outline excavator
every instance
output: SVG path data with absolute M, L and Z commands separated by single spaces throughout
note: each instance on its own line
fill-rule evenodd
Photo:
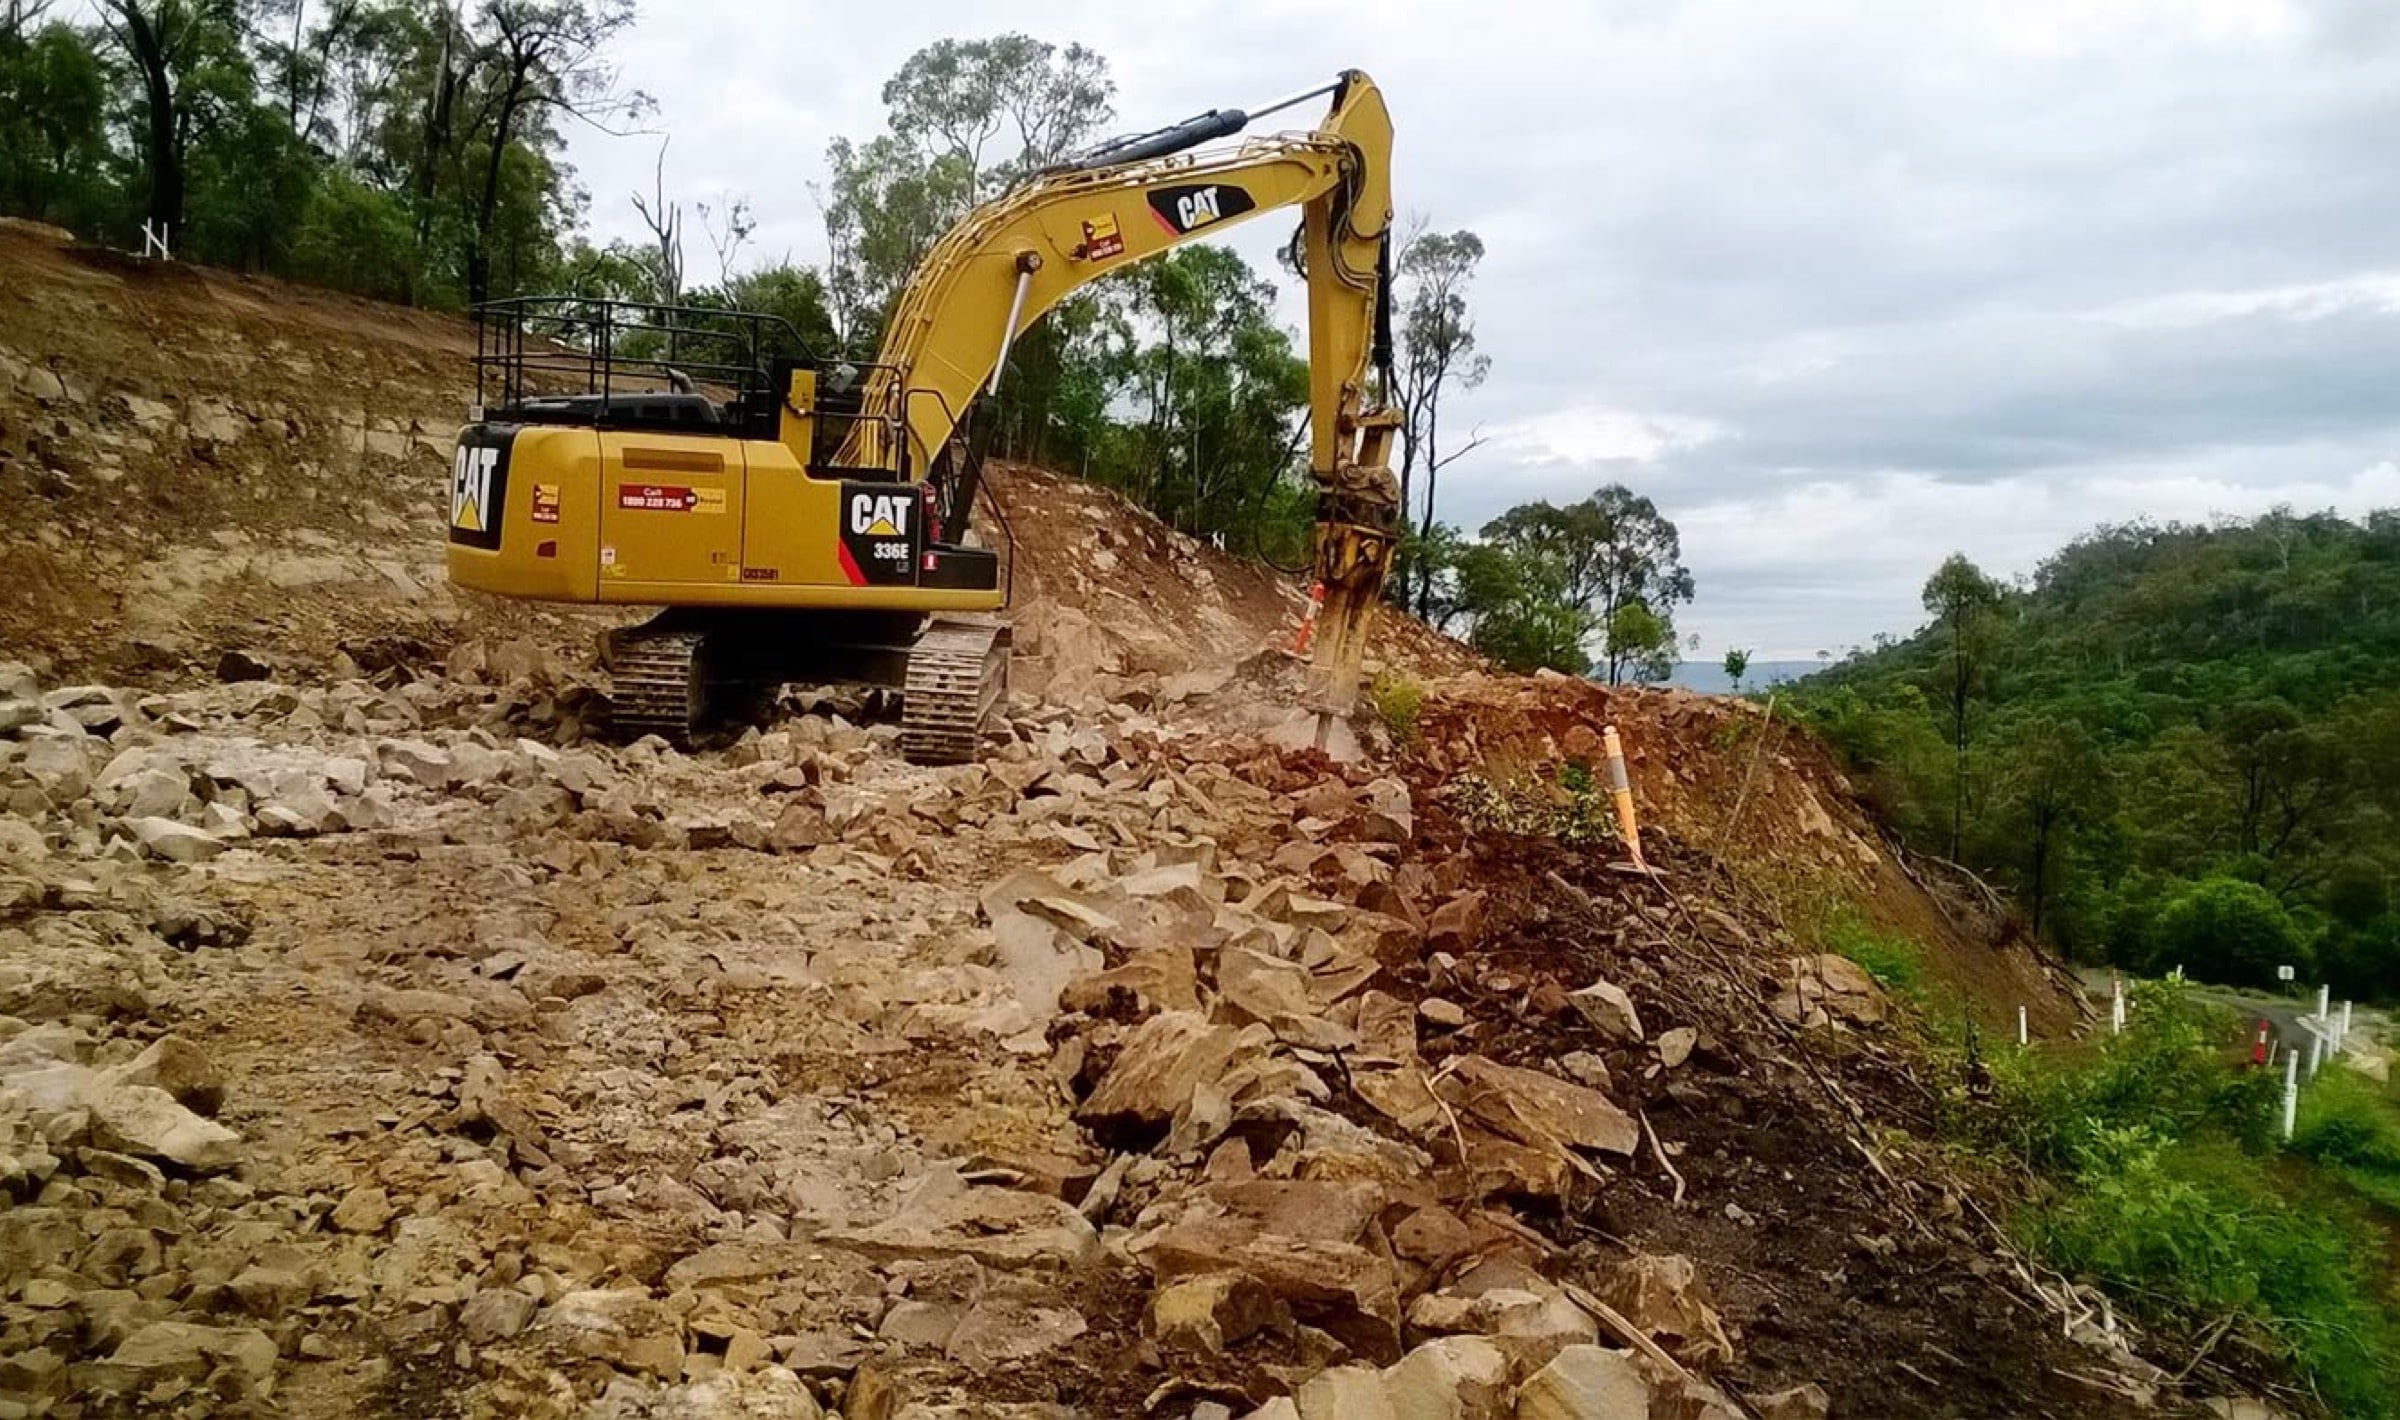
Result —
M 1399 418 L 1390 408 L 1391 117 L 1367 75 L 1347 70 L 1330 83 L 1253 110 L 1221 109 L 1072 156 L 970 211 L 934 244 L 900 294 L 873 362 L 811 358 L 787 322 L 759 313 L 558 296 L 522 297 L 477 307 L 477 403 L 456 441 L 449 501 L 447 573 L 455 585 L 527 601 L 661 607 L 652 619 L 608 633 L 604 646 L 616 730 L 685 742 L 742 696 L 787 683 L 860 683 L 901 688 L 901 749 L 915 763 L 968 762 L 1005 687 L 1010 632 L 994 616 L 1009 594 L 994 538 L 967 532 L 978 502 L 980 453 L 963 431 L 976 398 L 998 393 L 1013 342 L 1046 311 L 1089 282 L 1282 207 L 1301 209 L 1292 251 L 1306 278 L 1310 377 L 1309 471 L 1317 489 L 1313 663 L 1319 715 L 1346 712 L 1356 695 L 1363 635 L 1393 558 L 1398 505 L 1387 457 Z M 1330 105 L 1316 128 L 1221 145 L 1262 117 L 1324 97 Z

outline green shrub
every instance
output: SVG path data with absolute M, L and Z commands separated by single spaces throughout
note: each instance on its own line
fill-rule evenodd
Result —
M 2056 1191 L 2018 1219 L 2029 1244 L 2058 1268 L 2101 1283 L 2142 1317 L 2196 1329 L 2235 1314 L 2282 1351 L 2342 1416 L 2391 1416 L 2386 1376 L 2400 1363 L 2400 1335 L 2377 1299 L 2365 1255 L 2350 1238 L 2371 1233 L 2313 1175 L 2286 1180 L 2292 1197 L 2278 1196 L 2279 1179 L 2267 1168 L 2282 1081 L 2274 1071 L 2226 1068 L 2230 1023 L 2202 1008 L 2176 983 L 2137 982 L 2125 1034 L 2101 1040 L 2096 1054 L 2066 1059 L 2031 1051 L 2000 1050 L 1990 1057 L 1997 1104 L 1979 1117 L 1986 1139 L 2052 1178 Z M 2348 1161 L 2382 1158 L 2386 1101 L 2338 1071 L 2316 1082 L 2294 1148 Z M 2362 1163 L 2343 1162 L 2334 1174 L 2384 1180 Z
M 2318 1388 L 2337 1414 L 2364 1419 L 2392 1414 L 2388 1377 L 2400 1362 L 2400 1342 L 2340 1221 L 2288 1205 L 2269 1190 L 2254 1160 L 2223 1144 L 2174 1143 L 2138 1124 L 2091 1129 L 2078 1148 L 2071 1172 L 2074 1186 L 2030 1217 L 2031 1240 L 2056 1266 L 2107 1284 L 2147 1316 L 2170 1316 L 2197 1327 L 2233 1314 L 2253 1321 Z
M 2322 1073 L 2303 1094 L 2291 1147 L 2295 1151 L 2320 1163 L 2400 1177 L 2400 1106 L 2385 1089 L 2355 1071 L 2338 1066 Z
M 2212 1132 L 2263 1151 L 2271 1137 L 2281 1083 L 2270 1071 L 2225 1069 L 2217 1048 L 2227 1034 L 2226 1023 L 2194 1002 L 2186 989 L 2172 982 L 2134 982 L 2125 1033 L 2104 1040 L 2097 1056 L 2067 1060 L 2037 1052 L 1999 1051 L 1992 1060 L 1998 1107 L 1987 1117 L 1996 1142 L 2038 1169 L 2072 1172 L 2088 1148 L 2092 1134 L 2125 1125 L 2139 1125 L 2172 1142 Z
M 1370 689 L 1376 714 L 1397 744 L 1412 745 L 1417 742 L 1420 717 L 1425 689 L 1413 679 L 1388 671 L 1378 676 Z
M 2153 969 L 2157 974 L 2179 965 L 2194 977 L 2223 984 L 2274 987 L 2279 965 L 2297 965 L 2304 980 L 2309 974 L 2309 953 L 2299 929 L 2281 903 L 2263 887 L 2231 878 L 2219 877 L 2200 881 L 2168 904 L 2155 923 Z

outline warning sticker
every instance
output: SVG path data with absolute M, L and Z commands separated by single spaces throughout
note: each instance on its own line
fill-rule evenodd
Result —
M 557 484 L 536 483 L 532 488 L 531 503 L 531 520 L 536 523 L 555 524 L 560 521 L 560 490 Z
M 618 507 L 623 510 L 673 512 L 724 513 L 727 505 L 726 491 L 721 488 L 693 488 L 685 486 L 620 484 L 617 490 Z
M 1124 242 L 1115 217 L 1109 214 L 1103 214 L 1082 221 L 1083 241 L 1080 255 L 1083 260 L 1098 260 L 1123 254 Z

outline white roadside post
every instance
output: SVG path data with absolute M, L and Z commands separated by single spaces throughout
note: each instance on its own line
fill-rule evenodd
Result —
M 2018 1032 L 2018 1042 L 2021 1049 L 2029 1044 L 2028 1015 L 2028 1010 L 2026 1006 L 2020 1005 L 2017 1015 Z
M 2322 1024 L 2330 1024 L 2330 985 L 2321 985 L 2316 1013 L 2316 1019 Z
M 2284 1059 L 2285 1067 L 2282 1106 L 2281 1129 L 2282 1138 L 2288 1142 L 2292 1137 L 2295 1129 L 2298 1086 L 2297 1077 L 2298 1053 L 2294 1051 L 2285 1053 Z
M 2126 1021 L 2126 1003 L 2122 976 L 2112 976 L 2112 992 L 2111 1013 L 2112 1035 L 2121 1035 Z
M 2346 1040 L 2351 1028 L 2353 1003 L 2346 999 L 2342 1004 L 2339 1028 L 2336 1035 L 2336 1049 L 2346 1048 Z

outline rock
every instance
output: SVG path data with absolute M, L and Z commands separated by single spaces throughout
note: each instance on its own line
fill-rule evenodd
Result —
M 203 831 L 169 818 L 153 816 L 126 820 L 125 825 L 140 846 L 152 856 L 172 862 L 186 864 L 196 863 L 223 853 L 227 844 Z
M 1430 1341 L 1415 1348 L 1384 1375 L 1384 1388 L 1394 1420 L 1505 1420 L 1510 1410 L 1511 1359 L 1497 1344 L 1478 1336 L 1453 1336 Z
M 336 1228 L 343 1232 L 368 1235 L 379 1234 L 395 1216 L 395 1210 L 387 1191 L 380 1186 L 359 1186 L 346 1193 L 331 1213 L 330 1220 Z
M 124 724 L 128 711 L 119 693 L 106 686 L 84 685 L 55 689 L 42 696 L 41 703 L 46 711 L 61 712 L 94 735 L 109 735 Z
M 1638 1254 L 1617 1265 L 1595 1291 L 1605 1301 L 1689 1366 L 1700 1369 L 1713 1369 L 1732 1364 L 1735 1351 L 1714 1309 L 1704 1299 L 1693 1263 L 1684 1256 Z
M 946 1345 L 960 1324 L 964 1309 L 955 1304 L 918 1300 L 903 1300 L 894 1304 L 882 1319 L 876 1333 L 879 1338 L 902 1347 L 930 1350 L 938 1350 Z
M 1782 991 L 1769 1005 L 1780 1018 L 1798 1025 L 1825 1025 L 1836 1021 L 1855 1026 L 1877 1025 L 1889 1017 L 1889 1001 L 1882 989 L 1861 966 L 1833 953 L 1791 959 L 1781 980 Z
M 1150 1334 L 1163 1345 L 1217 1355 L 1263 1330 L 1289 1322 L 1288 1315 L 1262 1283 L 1240 1272 L 1219 1272 L 1186 1277 L 1165 1284 L 1153 1295 L 1149 1317 Z
M 816 804 L 795 798 L 783 808 L 767 836 L 768 845 L 775 851 L 785 853 L 797 852 L 822 846 L 838 837 L 829 827 L 824 809 Z
M 770 1338 L 770 1344 L 784 1367 L 805 1378 L 823 1380 L 844 1377 L 857 1370 L 870 1354 L 868 1344 L 854 1337 L 838 1332 L 822 1331 Z
M 1466 1010 L 1458 1003 L 1439 997 L 1429 997 L 1420 1002 L 1417 1009 L 1418 1016 L 1428 1024 L 1442 1030 L 1455 1030 L 1465 1025 L 1467 1018 Z
M 944 1349 L 950 1359 L 977 1372 L 992 1372 L 1004 1366 L 1022 1364 L 1071 1343 L 1089 1329 L 1084 1317 L 1074 1310 L 1003 1297 L 986 1297 L 974 1303 L 957 1325 Z
M 147 1386 L 149 1377 L 166 1375 L 198 1380 L 206 1377 L 223 1363 L 253 1390 L 263 1390 L 272 1378 L 278 1347 L 265 1332 L 248 1328 L 223 1328 L 176 1321 L 156 1321 L 130 1334 L 108 1358 L 108 1365 L 141 1373 Z
M 681 1328 L 673 1313 L 640 1290 L 583 1290 L 564 1294 L 542 1314 L 539 1330 L 572 1352 L 604 1360 L 617 1368 L 673 1380 L 682 1374 L 684 1355 Z
M 33 700 L 0 699 L 0 735 L 12 735 L 24 727 L 38 723 L 43 717 L 42 707 Z
M 87 795 L 93 784 L 91 759 L 86 749 L 87 739 L 53 733 L 30 740 L 15 767 L 53 807 L 62 807 Z
M 264 836 L 308 837 L 344 827 L 344 816 L 324 784 L 312 778 L 293 777 L 293 782 L 280 786 L 276 794 L 258 804 L 254 815 Z
M 1254 1279 L 1299 1319 L 1340 1339 L 1356 1354 L 1387 1363 L 1400 1357 L 1399 1275 L 1379 1221 L 1387 1195 L 1378 1183 L 1261 1180 L 1211 1187 L 1203 1204 L 1159 1233 L 1144 1258 L 1162 1282 L 1212 1274 L 1239 1273 Z
M 1610 1090 L 1613 1082 L 1605 1062 L 1599 1055 L 1584 1051 L 1574 1051 L 1559 1057 L 1558 1065 L 1576 1082 L 1604 1092 Z
M 189 1111 L 163 1089 L 139 1085 L 111 1084 L 97 1079 L 82 1101 L 90 1111 L 93 1142 L 118 1152 L 163 1159 L 199 1173 L 229 1169 L 239 1162 L 240 1135 Z
M 608 1403 L 616 1398 L 613 1389 L 597 1406 L 579 1413 L 597 1417 L 653 1417 L 657 1420 L 823 1420 L 825 1412 L 807 1386 L 793 1373 L 773 1366 L 760 1369 L 735 1365 L 733 1346 L 729 1345 L 722 1371 L 685 1386 L 666 1389 L 658 1394 L 655 1403 L 621 1407 Z
M 450 758 L 448 753 L 437 746 L 415 739 L 392 739 L 383 741 L 375 747 L 377 762 L 383 774 L 391 778 L 403 779 L 423 787 L 440 790 L 450 783 Z
M 1752 1397 L 1752 1406 L 1761 1420 L 1826 1420 L 1830 1409 L 1830 1399 L 1824 1388 L 1812 1382 L 1776 1392 Z
M 33 863 L 46 859 L 50 852 L 48 843 L 40 829 L 23 819 L 0 813 L 0 860 L 13 860 L 24 863 Z
M 1157 1141 L 1193 1105 L 1195 1098 L 1227 1077 L 1238 1061 L 1266 1053 L 1265 1031 L 1254 1037 L 1234 1026 L 1213 1024 L 1195 1013 L 1169 1011 L 1151 1017 L 1138 1025 L 1093 1093 L 1076 1109 L 1076 1118 L 1110 1144 L 1139 1149 Z
M 216 668 L 216 676 L 221 683 L 236 683 L 269 680 L 273 675 L 273 668 L 269 662 L 257 654 L 237 648 L 229 648 L 220 655 Z
M 1625 1353 L 1594 1346 L 1568 1346 L 1520 1387 L 1515 1403 L 1514 1420 L 1650 1420 L 1650 1389 Z
M 1479 891 L 1468 891 L 1453 896 L 1436 909 L 1427 923 L 1426 939 L 1429 949 L 1457 953 L 1473 950 L 1481 941 L 1485 895 Z
M 224 1075 L 198 1047 L 172 1034 L 154 1042 L 131 1061 L 103 1073 L 112 1083 L 149 1086 L 166 1091 L 179 1103 L 203 1115 L 214 1115 L 224 1102 L 226 1087 Z
M 94 779 L 94 797 L 106 811 L 125 817 L 185 817 L 192 798 L 190 776 L 172 757 L 152 751 L 129 749 L 105 766 Z
M 1599 1092 L 1532 1070 L 1501 1065 L 1480 1056 L 1454 1057 L 1436 1083 L 1436 1091 L 1449 1104 L 1507 1138 L 1531 1146 L 1561 1145 L 1630 1155 L 1640 1141 L 1637 1123 Z
M 460 1327 L 468 1342 L 481 1346 L 512 1339 L 526 1328 L 538 1306 L 535 1297 L 511 1287 L 492 1287 L 478 1292 L 460 1311 Z
M 1670 1069 L 1678 1067 L 1688 1059 L 1697 1041 L 1698 1031 L 1690 1027 L 1678 1027 L 1662 1033 L 1656 1043 L 1661 1063 Z
M 1570 994 L 1568 999 L 1583 1019 L 1609 1041 L 1639 1045 L 1645 1037 L 1638 1015 L 1630 999 L 1623 990 L 1612 983 L 1603 980 Z
M 954 1174 L 934 1174 L 886 1220 L 869 1226 L 827 1229 L 824 1241 L 876 1258 L 932 1258 L 963 1255 L 995 1269 L 1075 1269 L 1087 1265 L 1099 1255 L 1099 1240 L 1090 1222 L 1063 1200 L 1013 1190 L 968 1186 Z
M 1365 807 L 1359 816 L 1358 831 L 1361 837 L 1371 842 L 1408 843 L 1414 836 L 1413 815 L 1409 790 L 1403 782 L 1389 777 L 1371 781 L 1364 790 Z
M 1293 1396 L 1300 1420 L 1399 1420 L 1387 1393 L 1383 1375 L 1368 1367 L 1352 1365 L 1323 1370 L 1303 1383 Z

